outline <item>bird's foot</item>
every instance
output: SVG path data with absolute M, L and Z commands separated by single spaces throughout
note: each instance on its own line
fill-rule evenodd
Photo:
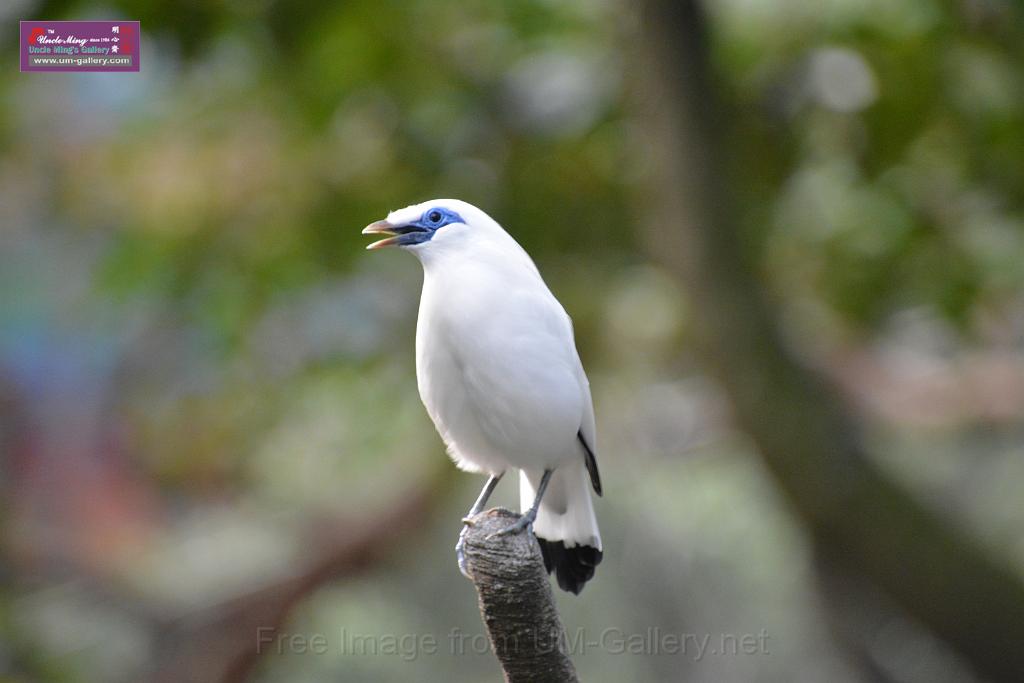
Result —
M 473 527 L 475 523 L 474 522 L 472 516 L 467 516 L 462 518 L 462 522 L 465 527 Z
M 467 523 L 460 533 L 458 542 L 455 547 L 456 557 L 460 572 L 468 579 L 473 579 L 469 571 L 465 551 L 465 541 L 467 533 L 471 524 Z M 462 520 L 465 522 L 468 520 Z
M 489 535 L 488 539 L 500 536 L 519 533 L 527 529 L 531 529 L 536 517 L 536 511 L 531 509 L 530 511 L 523 515 L 515 522 L 507 527 Z

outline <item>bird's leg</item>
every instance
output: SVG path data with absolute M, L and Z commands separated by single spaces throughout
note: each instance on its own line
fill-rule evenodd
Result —
M 467 525 L 472 525 L 471 519 L 482 511 L 504 473 L 501 473 L 497 475 L 493 475 L 489 478 L 475 502 L 467 514 L 463 519 L 463 523 Z
M 513 524 L 491 535 L 498 536 L 513 533 L 517 533 L 528 528 L 532 525 L 536 518 L 540 504 L 554 470 L 545 470 L 538 486 L 533 503 L 530 509 L 524 514 Z
M 459 535 L 459 539 L 455 547 L 458 565 L 462 574 L 468 578 L 471 578 L 468 571 L 465 555 L 465 538 L 469 528 L 472 524 L 472 518 L 482 511 L 493 492 L 503 475 L 503 473 L 490 476 L 477 499 L 467 514 L 463 519 L 463 528 Z

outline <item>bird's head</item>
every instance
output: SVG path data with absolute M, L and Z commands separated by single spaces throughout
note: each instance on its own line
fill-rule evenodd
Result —
M 474 242 L 478 238 L 494 235 L 495 231 L 504 232 L 501 227 L 481 210 L 463 201 L 452 199 L 437 199 L 410 206 L 390 213 L 386 219 L 373 223 L 362 230 L 363 234 L 388 235 L 383 239 L 371 243 L 366 249 L 376 249 L 395 246 L 418 252 L 432 251 L 442 247 L 456 247 Z

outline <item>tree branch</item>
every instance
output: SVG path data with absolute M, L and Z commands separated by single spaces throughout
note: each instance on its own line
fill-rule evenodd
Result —
M 480 611 L 494 651 L 500 661 L 507 683 L 573 683 L 579 680 L 567 652 L 565 633 L 556 609 L 549 579 L 537 544 L 531 532 L 493 536 L 491 535 L 515 522 L 520 517 L 509 510 L 499 508 L 482 512 L 473 518 L 466 539 L 466 558 L 479 598 Z
M 145 678 L 154 683 L 185 681 L 215 681 L 223 683 L 239 683 L 249 679 L 261 656 L 274 651 L 274 647 L 261 646 L 261 636 L 270 639 L 282 628 L 296 605 L 328 582 L 357 575 L 368 570 L 401 547 L 401 540 L 411 536 L 427 524 L 448 476 L 445 468 L 438 468 L 437 473 L 409 487 L 395 498 L 395 502 L 361 520 L 338 521 L 328 526 L 318 524 L 310 540 L 313 557 L 296 574 L 281 579 L 257 591 L 173 621 L 161 631 L 159 652 Z
M 976 541 L 921 504 L 876 467 L 866 453 L 850 413 L 831 387 L 792 358 L 782 343 L 757 274 L 744 253 L 723 162 L 725 146 L 720 143 L 721 112 L 711 78 L 704 17 L 698 0 L 645 0 L 642 15 L 643 47 L 649 59 L 647 112 L 662 170 L 657 215 L 651 217 L 648 236 L 660 259 L 689 285 L 696 310 L 701 351 L 729 396 L 739 423 L 752 438 L 769 470 L 808 529 L 819 554 L 865 578 L 965 657 L 977 671 L 996 681 L 1024 681 L 1024 583 L 1003 561 L 992 557 Z

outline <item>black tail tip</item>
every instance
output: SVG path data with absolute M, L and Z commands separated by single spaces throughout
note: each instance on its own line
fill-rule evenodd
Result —
M 554 572 L 559 586 L 563 590 L 577 594 L 581 592 L 586 582 L 593 578 L 597 566 L 603 558 L 603 552 L 591 546 L 581 545 L 566 547 L 563 541 L 550 541 L 537 537 L 540 546 L 546 570 L 550 573 Z

